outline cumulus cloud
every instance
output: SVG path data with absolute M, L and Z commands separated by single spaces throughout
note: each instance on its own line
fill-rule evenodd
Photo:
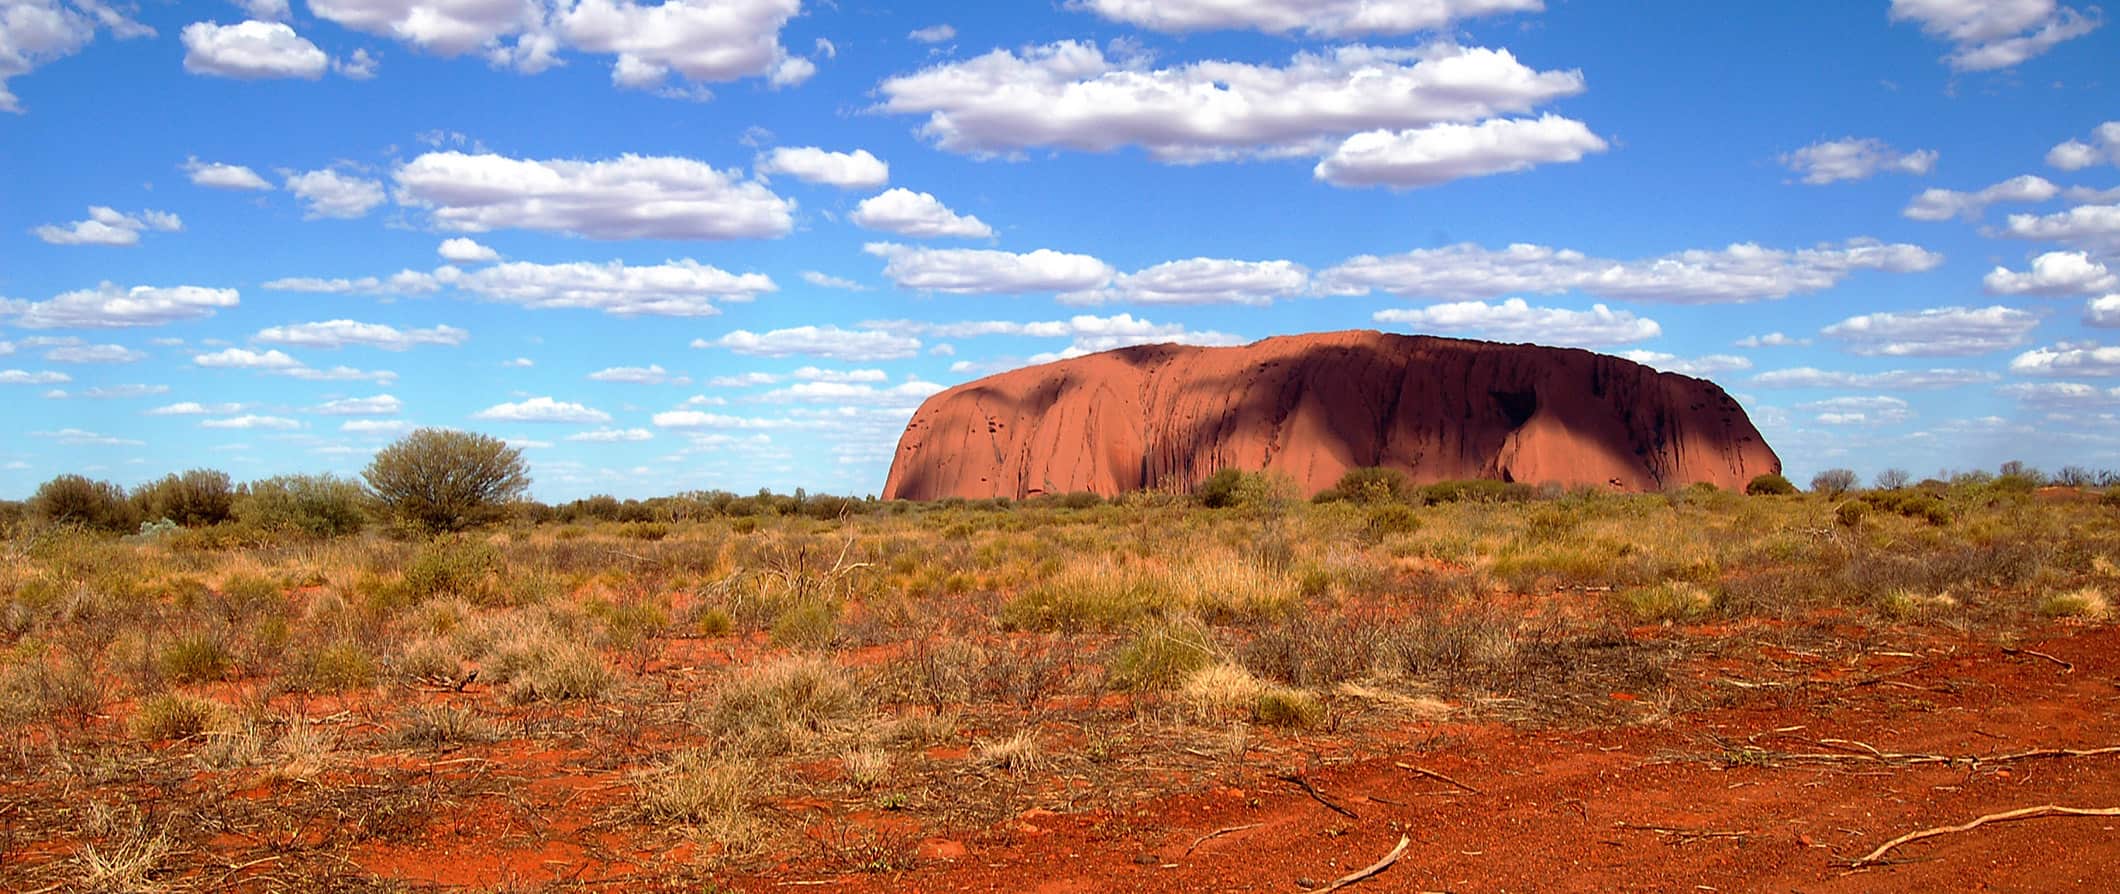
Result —
M 106 282 L 95 288 L 64 293 L 45 302 L 0 303 L 0 316 L 12 316 L 13 326 L 30 329 L 73 328 L 120 328 L 154 326 L 209 317 L 219 308 L 235 307 L 240 301 L 237 290 L 191 286 L 159 287 L 139 286 L 125 288 Z
M 146 353 L 122 345 L 112 344 L 73 344 L 55 347 L 45 353 L 43 358 L 52 362 L 93 364 L 120 364 L 137 362 L 148 357 Z
M 355 279 L 340 278 L 288 277 L 264 282 L 263 287 L 269 290 L 302 292 L 320 294 L 409 295 L 432 293 L 441 287 L 440 281 L 432 274 L 419 271 L 403 270 L 386 278 L 366 277 Z
M 1849 353 L 1866 356 L 1968 356 L 1985 354 L 2022 346 L 2039 323 L 2040 316 L 2027 311 L 2001 306 L 1979 308 L 1949 307 L 1907 312 L 1883 312 L 1851 317 L 1821 329 L 1822 336 L 1837 342 Z
M 63 373 L 48 371 L 27 371 L 19 369 L 0 370 L 0 384 L 21 385 L 35 385 L 60 384 L 72 381 L 71 377 Z
M 575 442 L 604 443 L 637 442 L 653 440 L 653 433 L 644 428 L 616 429 L 607 428 L 577 433 L 569 436 L 564 440 Z
M 1015 52 L 1000 49 L 970 60 L 949 62 L 886 80 L 881 86 L 884 112 L 928 115 L 920 133 L 945 150 L 978 155 L 1006 155 L 1046 146 L 1099 153 L 1136 145 L 1161 161 L 1187 163 L 1263 156 L 1316 155 L 1346 136 L 1370 130 L 1401 130 L 1526 112 L 1547 101 L 1582 92 L 1582 76 L 1574 71 L 1537 72 L 1506 51 L 1438 43 L 1419 48 L 1342 47 L 1319 53 L 1299 53 L 1285 68 L 1217 60 L 1155 70 L 1145 58 L 1110 59 L 1094 44 L 1064 41 Z
M 1760 387 L 1785 388 L 1908 390 L 1934 390 L 1954 388 L 1994 381 L 1999 378 L 1995 373 L 1977 370 L 1941 368 L 1922 370 L 1893 370 L 1871 373 L 1864 373 L 1841 370 L 1831 371 L 1810 367 L 1798 367 L 1760 373 L 1752 378 L 1752 383 Z
M 145 415 L 164 416 L 226 415 L 239 413 L 246 407 L 239 403 L 225 403 L 207 404 L 191 401 L 185 401 L 154 408 L 146 411 Z
M 1364 35 L 1397 34 L 1446 29 L 1461 20 L 1512 12 L 1541 11 L 1542 0 L 1260 0 L 1235 4 L 1224 0 L 1074 0 L 1074 4 L 1104 18 L 1158 31 L 1255 30 L 1276 35 L 1299 31 L 1315 37 L 1341 38 Z
M 1071 339 L 1070 345 L 1062 350 L 1033 355 L 1027 362 L 1037 363 L 1118 348 L 1145 344 L 1174 343 L 1208 346 L 1223 346 L 1244 343 L 1242 337 L 1217 331 L 1195 331 L 1176 323 L 1158 323 L 1123 313 L 1109 316 L 1076 315 L 1065 320 L 1022 322 L 993 320 L 938 323 L 908 320 L 882 320 L 863 323 L 865 328 L 904 335 L 926 335 L 941 338 L 963 338 L 998 336 Z M 1011 357 L 984 364 L 962 361 L 951 366 L 953 373 L 992 368 L 1011 368 L 1024 363 Z
M 412 430 L 412 424 L 403 420 L 356 419 L 342 423 L 339 430 L 346 433 L 353 434 L 383 436 L 401 434 Z
M 145 442 L 138 440 L 103 434 L 77 428 L 64 428 L 59 430 L 31 431 L 30 436 L 51 439 L 62 445 L 82 446 L 86 445 L 99 446 L 142 446 Z
M 855 281 L 822 273 L 817 271 L 802 271 L 801 278 L 806 282 L 817 287 L 851 291 L 868 291 L 866 287 Z
M 1532 306 L 1519 297 L 1493 304 L 1477 301 L 1438 304 L 1422 308 L 1394 308 L 1377 311 L 1372 317 L 1376 322 L 1398 324 L 1418 330 L 1482 335 L 1495 340 L 1529 342 L 1562 346 L 1599 347 L 1631 343 L 1659 337 L 1663 331 L 1658 323 L 1623 310 L 1617 312 L 1600 303 L 1585 311 Z
M 329 168 L 285 175 L 285 188 L 304 201 L 306 219 L 349 219 L 361 217 L 385 201 L 385 191 L 379 181 L 342 174 Z
M 1667 353 L 1644 350 L 1629 350 L 1620 354 L 1628 359 L 1662 371 L 1697 377 L 1706 377 L 1752 368 L 1752 361 L 1741 356 L 1722 354 L 1713 354 L 1687 358 Z
M 1116 271 L 1096 257 L 1041 249 L 1026 253 L 976 249 L 925 249 L 886 243 L 870 243 L 863 250 L 887 260 L 883 275 L 902 288 L 959 294 L 1069 292 L 1100 288 L 1110 281 Z
M 2083 321 L 2087 325 L 2099 327 L 2120 327 L 2120 294 L 2111 294 L 2087 300 Z
M 2007 218 L 2005 234 L 2011 237 L 2076 245 L 2106 251 L 2120 250 L 2120 204 L 2079 205 L 2067 211 L 2049 215 L 2013 214 Z
M 599 382 L 650 385 L 675 384 L 689 384 L 690 379 L 680 375 L 674 376 L 658 364 L 644 367 L 611 367 L 587 374 L 589 380 Z
M 871 407 L 913 407 L 932 394 L 945 390 L 945 386 L 932 382 L 913 380 L 894 386 L 880 387 L 874 384 L 825 381 L 801 382 L 765 393 L 759 399 L 771 402 L 830 403 Z
M 956 37 L 957 33 L 956 29 L 951 25 L 944 23 L 914 30 L 908 34 L 908 38 L 917 42 L 933 44 L 946 42 Z
M 539 24 L 540 5 L 528 2 L 467 2 L 463 0 L 310 0 L 308 5 L 312 14 L 342 26 L 403 41 L 443 55 L 457 55 L 477 50 L 510 35 L 518 34 Z
M 296 430 L 302 427 L 299 421 L 284 417 L 251 414 L 232 417 L 202 420 L 199 424 L 200 428 L 235 430 Z
M 1746 336 L 1733 343 L 1736 347 L 1745 348 L 1808 346 L 1812 342 L 1808 339 L 1794 338 L 1778 331 L 1760 335 Z
M 726 388 L 737 388 L 776 384 L 783 378 L 774 374 L 754 371 L 739 374 L 718 376 L 707 379 L 704 384 L 709 387 Z M 696 348 L 708 346 L 702 341 L 697 341 L 692 346 Z
M 1985 71 L 2009 68 L 2042 54 L 2061 43 L 2088 34 L 2102 24 L 2098 7 L 2089 7 L 2089 13 L 2058 5 L 2056 0 L 1892 0 L 1889 15 L 1892 22 L 1915 22 L 1928 37 L 1949 42 L 1952 50 L 1943 58 L 1954 71 Z
M 2036 203 L 2050 200 L 2059 193 L 2059 188 L 2049 181 L 2034 175 L 2020 175 L 1971 193 L 1935 188 L 1927 189 L 1919 195 L 1902 211 L 1902 215 L 1910 219 L 1926 221 L 1942 221 L 1957 217 L 1972 220 L 1978 219 L 1989 205 L 2000 203 Z
M 386 416 L 398 414 L 402 409 L 402 401 L 389 393 L 365 398 L 348 398 L 329 401 L 312 408 L 310 412 L 322 415 L 337 416 Z
M 223 26 L 211 21 L 192 23 L 182 30 L 181 37 L 186 53 L 183 63 L 185 70 L 193 73 L 243 79 L 290 78 L 317 79 L 330 67 L 330 59 L 324 52 L 285 23 L 248 20 L 236 24 Z
M 64 225 L 41 225 L 32 231 L 39 239 L 50 244 L 71 245 L 133 246 L 138 243 L 142 232 L 150 229 L 162 232 L 174 232 L 182 230 L 181 218 L 174 213 L 152 210 L 124 213 L 105 206 L 91 206 L 87 218 Z
M 170 389 L 168 385 L 152 384 L 120 384 L 116 385 L 90 387 L 78 392 L 69 392 L 58 390 L 45 393 L 47 398 L 79 398 L 95 400 L 111 400 L 134 399 L 168 393 Z
M 884 185 L 889 179 L 889 166 L 866 150 L 858 149 L 850 153 L 829 151 L 816 147 L 778 147 L 763 155 L 755 167 L 763 174 L 787 174 L 805 182 L 845 188 L 872 188 Z
M 467 272 L 444 268 L 438 278 L 457 289 L 488 300 L 541 309 L 564 308 L 589 309 L 621 316 L 707 316 L 720 313 L 717 302 L 743 302 L 779 289 L 769 276 L 756 273 L 734 274 L 687 258 L 656 265 L 628 265 L 621 261 L 544 264 L 511 261 Z
M 598 424 L 610 422 L 610 414 L 578 403 L 564 402 L 545 396 L 541 396 L 514 403 L 501 403 L 475 413 L 471 418 L 483 421 L 542 423 Z
M 906 358 L 915 355 L 922 345 L 918 339 L 872 329 L 849 330 L 834 326 L 802 326 L 755 333 L 748 330 L 735 330 L 711 341 L 699 339 L 691 343 L 694 348 L 719 347 L 742 355 L 776 357 L 803 355 L 850 361 L 868 361 Z
M 779 42 L 780 29 L 800 10 L 800 0 L 666 0 L 653 6 L 625 0 L 581 0 L 553 17 L 552 27 L 572 46 L 588 52 L 616 54 L 613 79 L 623 86 L 643 88 L 659 85 L 673 72 L 692 82 L 719 82 L 766 75 L 777 84 L 797 83 L 808 76 L 793 62 L 810 63 L 789 56 Z
M 274 189 L 271 184 L 249 167 L 222 163 L 202 162 L 193 156 L 182 167 L 192 184 L 210 188 L 235 190 L 268 191 Z
M 100 2 L 63 3 L 58 0 L 12 0 L 0 6 L 0 111 L 19 113 L 24 111 L 18 97 L 10 90 L 8 82 L 46 63 L 75 54 L 92 42 L 99 28 L 111 32 L 121 39 L 155 35 L 155 31 Z
M 2045 160 L 2049 166 L 2066 171 L 2075 171 L 2101 164 L 2120 166 L 2120 121 L 2107 121 L 2094 130 L 2090 141 L 2071 139 L 2055 146 L 2048 153 Z
M 356 345 L 401 352 L 420 345 L 457 346 L 469 338 L 465 330 L 445 325 L 423 329 L 415 328 L 401 329 L 388 325 L 339 319 L 327 321 L 272 327 L 260 331 L 253 337 L 255 341 L 267 344 L 335 349 Z
M 1881 425 L 1902 423 L 1913 418 L 1914 414 L 1908 402 L 1902 399 L 1888 396 L 1837 397 L 1836 398 L 1799 404 L 1796 409 L 1817 414 L 1814 418 L 1819 424 L 1834 425 Z
M 845 370 L 825 369 L 813 366 L 804 366 L 796 370 L 791 374 L 794 379 L 807 382 L 864 383 L 881 383 L 888 380 L 887 374 L 881 369 L 855 369 Z
M 1058 296 L 1063 303 L 1088 304 L 1115 302 L 1184 305 L 1229 304 L 1264 306 L 1276 299 L 1307 292 L 1310 272 L 1300 265 L 1285 260 L 1251 261 L 1202 257 L 1166 262 L 1129 274 L 1116 275 L 1108 288 L 1080 290 Z
M 2105 265 L 2091 260 L 2086 252 L 2057 252 L 2042 253 L 2033 259 L 2030 270 L 2022 273 L 2012 271 L 2004 267 L 1997 267 L 1983 279 L 1984 288 L 1991 294 L 2073 295 L 2107 291 L 2120 286 L 2120 277 L 2109 271 Z
M 469 238 L 455 237 L 443 241 L 437 248 L 437 254 L 447 261 L 455 263 L 480 263 L 496 261 L 502 258 L 498 251 Z
M 1801 175 L 1805 184 L 1822 185 L 1840 181 L 1860 181 L 1886 171 L 1924 176 L 1932 170 L 1939 156 L 1935 150 L 1899 151 L 1878 138 L 1850 138 L 1822 141 L 1782 155 L 1779 160 L 1786 168 Z
M 1942 256 L 1916 246 L 1859 239 L 1845 243 L 1791 251 L 1738 243 L 1721 250 L 1691 250 L 1638 261 L 1603 260 L 1574 251 L 1519 243 L 1498 251 L 1467 243 L 1388 256 L 1361 255 L 1319 274 L 1320 285 L 1330 294 L 1363 295 L 1375 290 L 1397 295 L 1452 299 L 1490 298 L 1511 292 L 1550 294 L 1573 290 L 1605 298 L 1685 304 L 1735 303 L 1778 298 L 1830 288 L 1858 270 L 1904 273 L 1926 271 L 1942 263 Z
M 1538 164 L 1577 162 L 1586 154 L 1606 151 L 1608 144 L 1580 121 L 1549 114 L 1536 119 L 1492 119 L 1473 125 L 1449 123 L 1402 131 L 1376 130 L 1351 135 L 1313 168 L 1315 178 L 1343 187 L 1383 186 L 1400 189 L 1429 186 L 1454 180 L 1526 170 Z
M 955 237 L 962 238 L 991 238 L 994 230 L 977 217 L 955 213 L 929 193 L 894 188 L 862 201 L 850 215 L 852 222 L 862 227 L 915 238 Z
M 395 381 L 396 373 L 388 371 L 365 371 L 346 366 L 339 366 L 323 369 L 314 368 L 274 348 L 261 352 L 242 348 L 227 348 L 220 351 L 193 356 L 193 363 L 201 368 L 246 370 L 312 381 L 371 381 L 386 385 Z
M 791 232 L 794 203 L 777 195 L 762 184 L 695 160 L 673 157 L 627 155 L 601 161 L 515 159 L 493 154 L 474 155 L 451 151 L 424 153 L 393 172 L 399 203 L 429 210 L 436 226 L 465 233 L 514 228 L 569 233 L 602 240 L 775 238 Z
M 2065 377 L 2107 377 L 2120 376 L 2120 346 L 2104 346 L 2094 343 L 2061 343 L 2052 347 L 2040 348 L 2023 353 L 2012 360 L 2010 366 L 2011 372 L 2026 375 Z
M 2049 408 L 2075 408 L 2120 406 L 2120 387 L 2104 388 L 2080 383 L 2044 382 L 2040 383 L 2020 383 L 2003 386 L 1997 389 L 1999 393 L 2016 399 L 2028 405 Z

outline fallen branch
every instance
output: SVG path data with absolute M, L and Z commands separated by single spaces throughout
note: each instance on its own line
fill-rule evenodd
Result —
M 1351 819 L 1359 819 L 1358 815 L 1351 810 L 1332 801 L 1319 791 L 1305 778 L 1299 775 L 1278 775 L 1274 777 L 1297 785 L 1311 797 L 1328 808 Z
M 1862 857 L 1851 862 L 1850 866 L 1858 868 L 1878 864 L 1886 853 L 1904 844 L 1932 837 L 1966 832 L 1986 824 L 2053 816 L 2120 816 L 2120 807 L 2104 808 L 2076 808 L 2049 804 L 1981 816 L 1964 824 L 1926 829 L 1902 835 L 1889 841 Z
M 1423 776 L 1441 781 L 1473 794 L 1482 794 L 1480 790 L 1452 778 L 1439 772 L 1404 763 L 1395 763 L 1395 767 Z
M 1764 761 L 1856 762 L 1862 761 L 1904 765 L 1941 764 L 1951 766 L 2011 763 L 2026 760 L 2054 758 L 2079 758 L 2120 754 L 2120 745 L 2086 749 L 2058 748 L 2044 748 L 2008 753 L 1981 755 L 1954 755 L 1886 752 L 1860 741 L 1837 739 L 1822 739 L 1815 744 L 1828 748 L 1839 748 L 1841 752 L 1776 752 L 1760 750 L 1749 751 Z
M 1386 855 L 1374 864 L 1340 878 L 1328 885 L 1317 890 L 1314 894 L 1328 894 L 1359 882 L 1379 874 L 1393 865 L 1410 845 L 1410 838 L 1403 835 L 1396 846 Z
M 1697 840 L 1727 838 L 1742 839 L 1755 834 L 1749 830 L 1736 830 L 1732 831 L 1695 829 L 1617 822 L 1615 828 L 1639 831 L 1646 831 L 1678 838 L 1683 843 Z
M 1203 843 L 1212 839 L 1225 835 L 1258 827 L 1265 824 L 1261 823 L 1253 823 L 1242 825 L 1222 828 L 1210 832 L 1193 841 L 1183 853 L 1188 856 Z
M 2061 666 L 2064 673 L 2072 673 L 2075 667 L 2072 663 L 2049 654 L 2034 650 L 2009 647 L 2002 648 L 2003 654 L 2010 655 L 2024 654 L 2047 660 Z

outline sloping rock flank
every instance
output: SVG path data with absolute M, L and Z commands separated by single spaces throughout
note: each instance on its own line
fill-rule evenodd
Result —
M 1147 488 L 1189 489 L 1222 468 L 1286 473 L 1308 494 L 1328 488 L 1348 469 L 1380 465 L 1405 471 L 1416 482 L 1477 478 L 1647 491 L 1700 482 L 1733 489 L 1782 465 L 1737 403 L 1715 384 L 1589 351 L 1361 331 L 1277 337 L 1231 349 L 1154 345 L 1116 350 L 1007 372 L 951 388 L 924 401 L 900 439 L 884 493 L 885 499 L 1016 498 L 1080 490 L 1108 495 Z

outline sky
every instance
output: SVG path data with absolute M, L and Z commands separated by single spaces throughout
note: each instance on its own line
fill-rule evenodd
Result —
M 2120 36 L 2096 5 L 2052 0 L 1828 0 L 1754 5 L 1654 0 L 1062 0 L 974 4 L 723 0 L 0 0 L 0 407 L 0 497 L 20 499 L 63 472 L 134 484 L 193 467 L 222 468 L 240 481 L 293 472 L 356 474 L 379 447 L 420 426 L 478 430 L 522 448 L 539 498 L 643 497 L 701 488 L 875 494 L 910 413 L 930 393 L 1000 370 L 1137 343 L 1234 345 L 1276 335 L 1357 328 L 1590 348 L 1717 382 L 1740 400 L 1798 482 L 1827 467 L 1934 474 L 2023 462 L 2120 469 Z

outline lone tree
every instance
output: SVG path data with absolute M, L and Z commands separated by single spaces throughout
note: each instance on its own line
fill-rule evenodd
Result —
M 500 516 L 508 503 L 520 499 L 530 484 L 521 451 L 487 435 L 435 428 L 419 429 L 378 452 L 362 476 L 386 511 L 431 532 L 456 531 L 489 523 Z

